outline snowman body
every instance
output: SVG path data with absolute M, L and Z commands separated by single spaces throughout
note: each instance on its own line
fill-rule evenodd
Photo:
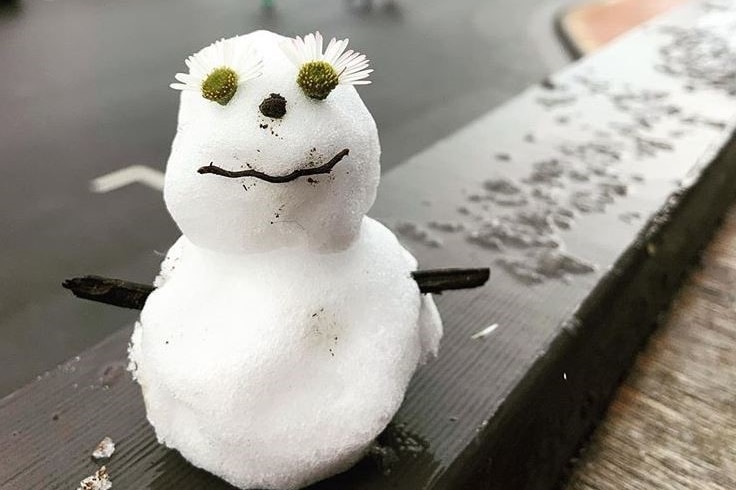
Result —
M 417 365 L 436 352 L 443 328 L 431 295 L 421 295 L 411 274 L 418 264 L 385 226 L 363 215 L 373 202 L 378 181 L 378 142 L 373 121 L 352 87 L 336 87 L 333 100 L 311 101 L 287 84 L 293 71 L 275 46 L 284 39 L 272 33 L 258 32 L 225 42 L 250 42 L 264 55 L 264 75 L 242 90 L 225 108 L 195 98 L 196 94 L 183 93 L 177 134 L 167 168 L 165 196 L 168 207 L 184 234 L 169 251 L 130 342 L 131 371 L 142 388 L 148 418 L 161 442 L 179 451 L 187 460 L 241 488 L 296 489 L 346 469 L 362 457 L 396 412 Z M 280 176 L 304 165 L 314 165 L 343 146 L 351 151 L 329 174 L 282 183 L 265 182 L 248 177 L 232 179 L 196 173 L 197 168 L 211 161 L 234 169 L 250 167 Z M 252 105 L 275 91 L 288 101 L 284 120 L 265 122 Z M 277 129 L 261 134 L 262 124 Z M 324 116 L 330 116 L 333 124 L 324 124 Z

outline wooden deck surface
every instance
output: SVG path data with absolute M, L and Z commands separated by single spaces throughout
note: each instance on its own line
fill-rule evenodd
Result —
M 688 489 L 736 489 L 736 207 L 733 207 L 705 253 L 702 266 L 695 271 L 681 291 L 665 323 L 653 336 L 620 389 L 607 415 L 584 452 L 567 486 L 567 490 Z
M 688 0 L 597 0 L 578 3 L 573 3 L 560 18 L 560 27 L 575 55 L 583 56 L 595 51 L 631 29 L 669 10 L 682 4 Z
M 684 6 L 548 79 L 385 174 L 373 216 L 394 227 L 426 268 L 492 265 L 495 275 L 486 287 L 437 297 L 446 327 L 441 356 L 418 372 L 397 415 L 379 442 L 397 457 L 388 470 L 368 459 L 346 473 L 318 484 L 313 490 L 470 489 L 482 482 L 488 490 L 548 490 L 561 481 L 563 468 L 600 419 L 616 387 L 663 311 L 736 195 L 736 140 L 734 136 L 736 76 L 723 81 L 723 66 L 731 66 L 736 52 L 724 47 L 736 28 L 736 8 L 713 13 L 704 1 Z M 0 400 L 0 487 L 4 490 L 67 490 L 98 469 L 89 454 L 103 437 L 110 436 L 118 446 L 107 467 L 116 490 L 223 490 L 232 488 L 158 444 L 145 415 L 139 388 L 125 372 L 128 328 Z M 62 318 L 44 325 L 49 336 L 68 328 Z M 118 276 L 89 259 L 87 271 Z M 495 323 L 493 334 L 480 339 L 477 334 Z M 687 70 L 694 56 L 702 60 L 697 71 Z M 512 192 L 501 201 L 498 185 Z

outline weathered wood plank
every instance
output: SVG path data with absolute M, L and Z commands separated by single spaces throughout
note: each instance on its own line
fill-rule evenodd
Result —
M 624 490 L 642 488 L 665 488 L 683 490 L 724 490 L 736 488 L 736 295 L 736 208 L 732 208 L 723 225 L 705 253 L 702 266 L 690 276 L 662 327 L 652 336 L 645 351 L 640 355 L 589 445 L 585 449 L 566 488 L 570 490 Z
M 467 488 L 471 485 L 492 488 L 548 488 L 561 478 L 563 466 L 600 416 L 613 389 L 736 191 L 736 147 L 732 138 L 736 78 L 723 75 L 736 56 L 723 26 L 736 20 L 734 9 L 721 10 L 714 18 L 711 3 L 697 2 L 626 37 L 549 80 L 408 161 L 385 177 L 373 214 L 398 230 L 420 259 L 422 268 L 494 264 L 498 270 L 489 286 L 438 297 L 447 332 L 439 358 L 418 372 L 384 442 L 398 452 L 399 460 L 387 475 L 368 462 L 315 488 Z M 123 331 L 70 364 L 0 402 L 0 486 L 11 488 L 69 488 L 96 468 L 87 456 L 101 438 L 109 434 L 120 446 L 107 467 L 118 488 L 227 488 L 223 483 L 183 462 L 176 454 L 158 446 L 147 425 L 137 389 L 123 373 L 104 389 L 99 379 L 113 360 L 112 373 L 121 373 L 128 333 Z M 493 333 L 480 338 L 474 334 L 493 324 L 499 324 Z

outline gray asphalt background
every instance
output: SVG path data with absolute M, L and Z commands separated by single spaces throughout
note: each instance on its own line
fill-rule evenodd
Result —
M 569 61 L 552 32 L 553 14 L 563 2 L 524 0 L 398 0 L 392 3 L 378 2 L 369 9 L 341 0 L 276 0 L 274 10 L 264 10 L 256 0 L 35 0 L 0 3 L 0 330 L 0 397 L 136 319 L 138 313 L 75 300 L 59 286 L 64 277 L 93 273 L 148 283 L 154 277 L 163 254 L 179 234 L 165 210 L 160 193 L 137 183 L 102 195 L 90 192 L 90 180 L 136 163 L 163 170 L 175 128 L 177 93 L 167 87 L 176 72 L 185 70 L 183 58 L 216 39 L 263 28 L 293 36 L 319 29 L 327 36 L 349 37 L 354 48 L 368 55 L 375 70 L 372 84 L 360 92 L 376 118 L 382 140 L 384 171 L 481 115 Z

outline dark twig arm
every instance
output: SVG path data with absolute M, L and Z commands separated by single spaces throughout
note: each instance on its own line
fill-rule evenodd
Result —
M 197 173 L 204 174 L 213 174 L 230 178 L 251 177 L 257 178 L 272 183 L 286 183 L 295 180 L 300 177 L 330 173 L 336 164 L 349 153 L 349 149 L 343 149 L 327 162 L 319 166 L 310 168 L 301 168 L 283 176 L 275 176 L 267 174 L 263 172 L 251 169 L 248 170 L 234 171 L 227 170 L 212 164 L 199 168 Z
M 68 289 L 77 297 L 121 307 L 141 310 L 147 298 L 154 289 L 154 286 L 91 275 L 64 280 L 62 284 L 64 288 Z
M 421 270 L 412 272 L 412 276 L 418 284 L 421 293 L 433 293 L 440 294 L 444 291 L 450 290 L 467 289 L 483 286 L 488 280 L 490 276 L 490 268 L 475 268 L 469 269 L 449 268 L 443 269 Z
M 89 276 L 77 277 L 63 281 L 62 286 L 70 291 L 76 296 L 81 298 L 127 308 L 142 310 L 148 295 L 156 288 L 152 286 L 131 282 L 91 275 Z M 487 267 L 479 269 L 443 269 L 418 271 L 412 272 L 412 276 L 416 281 L 421 293 L 441 293 L 446 290 L 465 289 L 479 287 L 486 283 L 490 276 L 490 271 Z

